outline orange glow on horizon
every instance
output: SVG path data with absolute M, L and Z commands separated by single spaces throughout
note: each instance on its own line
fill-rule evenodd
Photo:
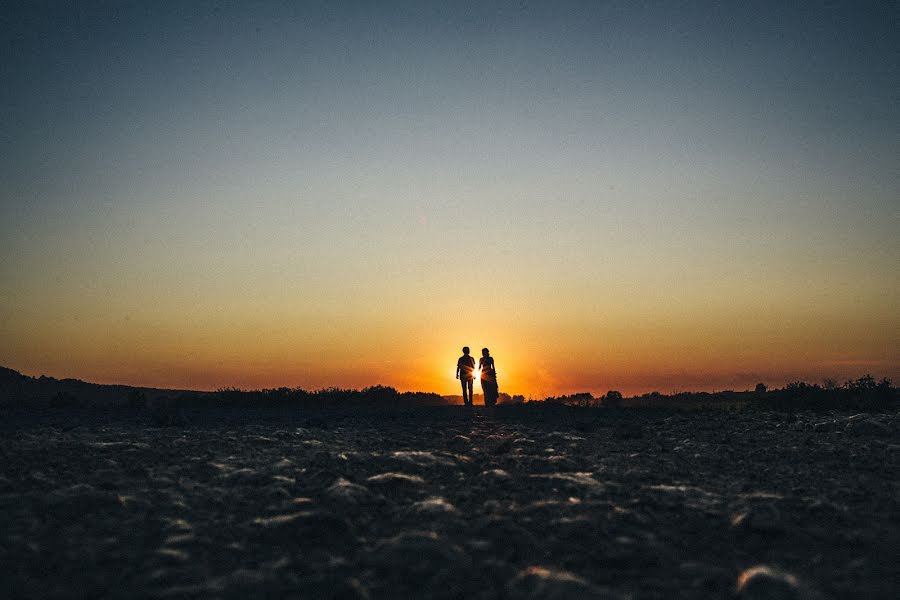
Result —
M 23 305 L 19 320 L 10 320 L 0 348 L 0 364 L 27 374 L 77 378 L 95 382 L 182 389 L 302 387 L 309 390 L 329 387 L 360 388 L 382 383 L 402 390 L 458 395 L 462 392 L 453 374 L 462 346 L 489 347 L 498 367 L 500 392 L 535 398 L 583 392 L 601 395 L 612 388 L 629 395 L 652 391 L 750 389 L 759 381 L 775 388 L 793 380 L 820 382 L 827 377 L 841 381 L 870 373 L 877 377 L 900 378 L 900 317 L 892 308 L 892 296 L 871 293 L 869 303 L 847 311 L 857 292 L 809 306 L 771 284 L 763 301 L 748 301 L 749 291 L 679 291 L 653 295 L 653 288 L 624 288 L 611 295 L 601 287 L 546 303 L 555 291 L 536 285 L 536 290 L 509 286 L 493 300 L 492 310 L 468 316 L 460 326 L 455 286 L 441 277 L 420 290 L 427 302 L 399 295 L 375 302 L 352 296 L 337 305 L 275 288 L 214 295 L 196 300 L 183 288 L 146 302 L 129 297 L 138 290 L 124 289 L 129 296 L 109 299 L 105 309 L 91 296 L 38 295 Z M 383 309 L 388 300 L 399 302 L 397 308 Z
M 637 327 L 633 335 L 598 335 L 606 343 L 596 343 L 591 339 L 530 337 L 531 343 L 507 337 L 499 329 L 491 339 L 491 354 L 496 360 L 501 392 L 538 399 L 549 396 L 585 392 L 598 396 L 613 388 L 631 396 L 651 391 L 671 392 L 752 388 L 760 380 L 773 388 L 794 380 L 821 382 L 826 376 L 841 381 L 869 372 L 878 377 L 898 377 L 891 370 L 897 359 L 889 354 L 878 356 L 878 347 L 872 347 L 869 358 L 852 360 L 842 353 L 839 345 L 812 331 L 798 340 L 810 351 L 798 355 L 794 349 L 771 349 L 763 336 L 714 337 L 711 332 L 695 331 L 692 339 L 657 332 L 654 343 L 642 343 L 650 337 Z M 460 396 L 460 382 L 453 377 L 460 344 L 450 345 L 439 341 L 442 331 L 421 332 L 421 347 L 429 349 L 417 355 L 413 347 L 402 345 L 399 339 L 357 341 L 355 349 L 322 343 L 313 357 L 296 347 L 290 335 L 248 336 L 232 332 L 232 338 L 220 337 L 220 346 L 206 346 L 199 340 L 182 339 L 174 348 L 164 335 L 145 346 L 113 355 L 83 340 L 69 353 L 57 341 L 57 356 L 34 356 L 42 364 L 5 364 L 27 374 L 72 377 L 99 383 L 117 383 L 149 387 L 210 390 L 233 386 L 245 389 L 296 387 L 313 390 L 330 387 L 361 388 L 378 384 L 392 386 L 401 391 L 421 391 Z M 378 350 L 386 347 L 397 348 L 386 355 Z

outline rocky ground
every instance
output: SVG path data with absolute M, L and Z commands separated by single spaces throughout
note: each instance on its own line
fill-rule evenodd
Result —
M 556 598 L 895 598 L 900 587 L 900 414 L 859 415 L 651 411 L 520 406 L 493 410 L 450 407 L 389 413 L 202 411 L 160 428 L 143 415 L 3 413 L 0 434 L 0 577 L 10 597 L 75 597 Z

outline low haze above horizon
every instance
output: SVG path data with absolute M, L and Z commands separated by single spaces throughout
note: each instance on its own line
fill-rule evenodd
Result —
M 462 346 L 489 347 L 497 362 L 500 391 L 536 397 L 577 392 L 751 389 L 756 382 L 843 380 L 863 375 L 900 379 L 900 11 L 898 3 L 749 3 L 521 2 L 507 3 L 352 2 L 4 3 L 0 10 L 3 50 L 0 54 L 0 364 L 29 374 L 168 388 L 359 387 L 383 383 L 399 389 L 459 394 L 453 371 Z

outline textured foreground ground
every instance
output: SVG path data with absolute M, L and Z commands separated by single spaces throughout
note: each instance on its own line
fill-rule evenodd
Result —
M 521 407 L 494 411 L 446 408 L 364 414 L 231 412 L 189 414 L 188 426 L 157 428 L 142 416 L 5 414 L 0 429 L 0 576 L 9 597 L 167 597 L 174 596 L 352 598 L 442 597 L 481 598 L 733 598 L 740 573 L 759 564 L 772 568 L 747 581 L 744 597 L 770 597 L 780 589 L 790 597 L 895 598 L 900 585 L 900 448 L 898 415 L 673 413 Z

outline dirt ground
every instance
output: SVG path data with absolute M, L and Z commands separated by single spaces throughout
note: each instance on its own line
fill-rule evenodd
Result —
M 127 597 L 478 598 L 895 598 L 900 585 L 900 414 L 799 414 L 653 411 L 521 406 L 469 410 L 459 407 L 361 413 L 233 410 L 190 412 L 179 426 L 156 427 L 143 414 L 0 413 L 0 577 L 10 597 L 123 598 Z

